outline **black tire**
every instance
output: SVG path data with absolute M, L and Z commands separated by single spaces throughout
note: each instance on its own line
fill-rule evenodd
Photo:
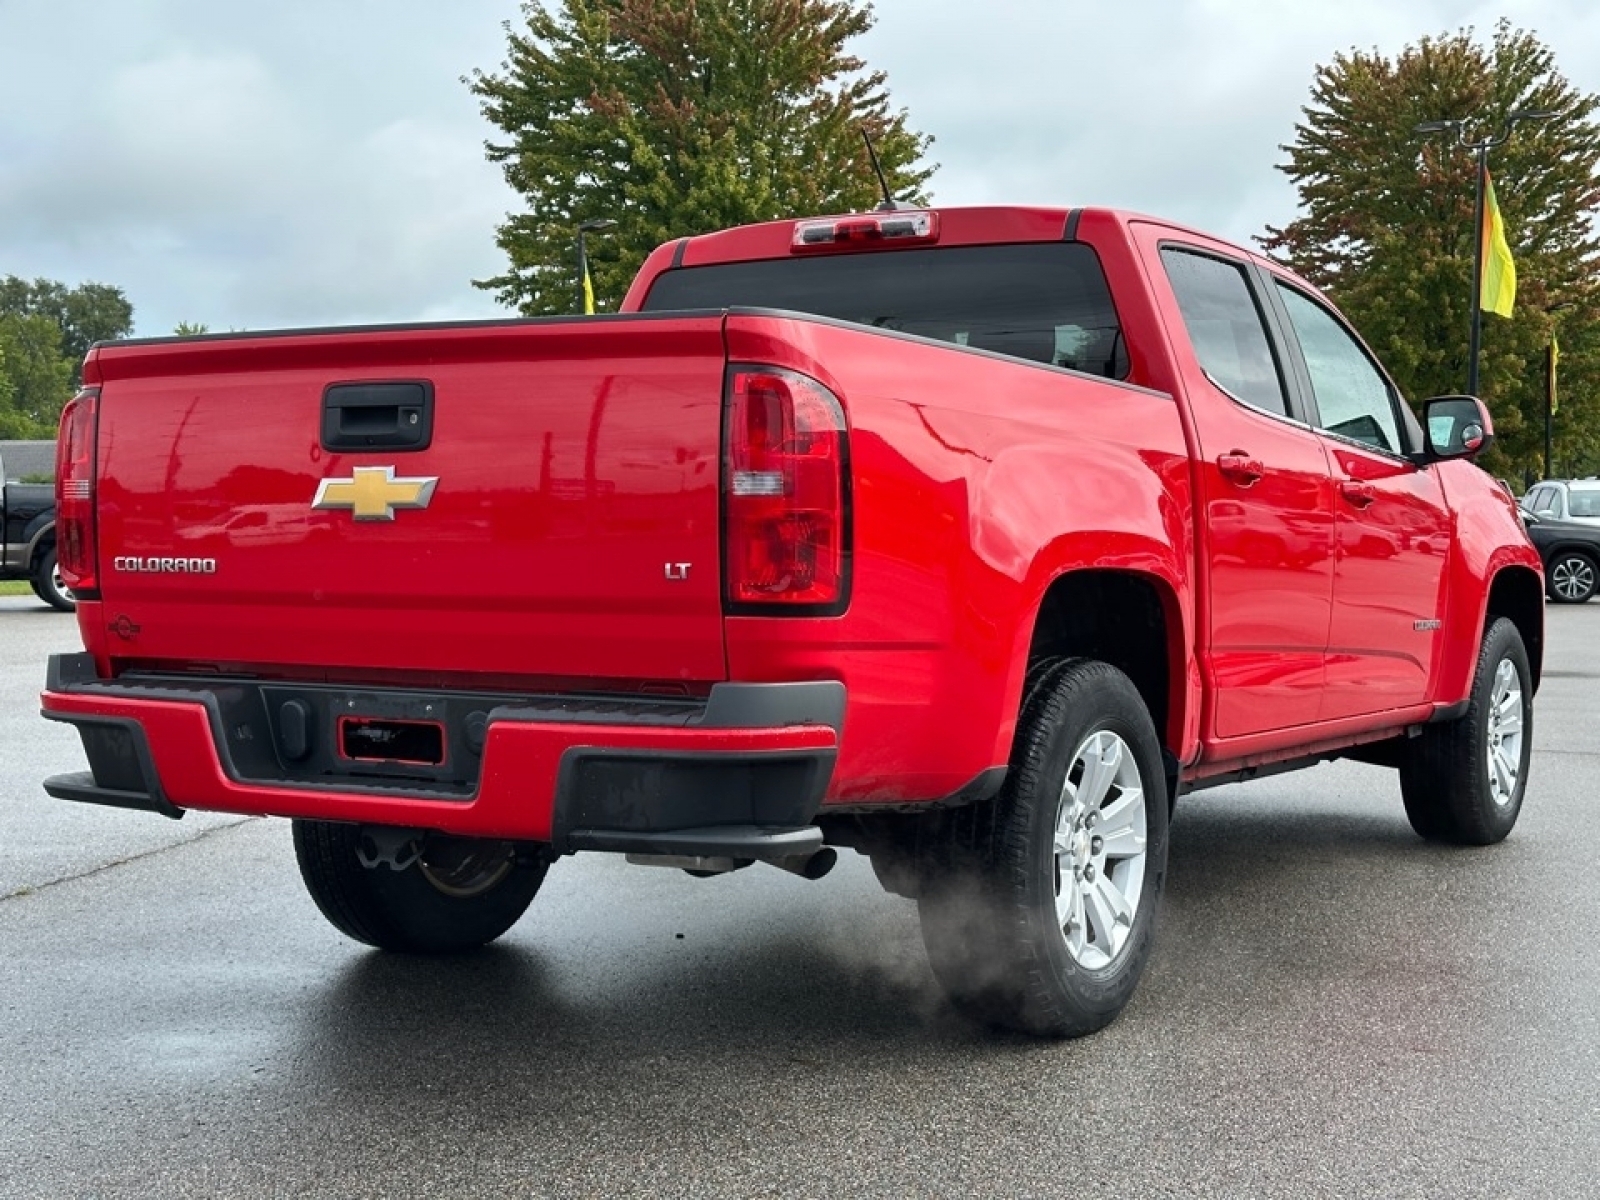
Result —
M 1521 635 L 1510 619 L 1494 618 L 1483 636 L 1467 712 L 1455 721 L 1426 727 L 1420 736 L 1407 743 L 1399 772 L 1405 811 L 1415 831 L 1425 839 L 1453 844 L 1488 845 L 1504 840 L 1517 821 L 1526 787 L 1533 735 L 1531 670 Z M 1508 765 L 1515 762 L 1515 779 L 1508 779 Z M 1499 762 L 1499 772 L 1490 763 Z
M 929 874 L 918 905 L 923 937 L 935 975 L 958 1008 L 980 1020 L 1040 1036 L 1069 1037 L 1091 1033 L 1110 1023 L 1128 1003 L 1148 959 L 1165 874 L 1169 809 L 1160 743 L 1145 706 L 1129 678 L 1107 663 L 1058 659 L 1030 677 L 1006 783 L 994 803 L 952 815 L 943 869 Z M 1093 832 L 1102 813 L 1115 823 L 1121 850 L 1141 846 L 1140 854 L 1116 855 Z M 1103 763 L 1115 754 L 1112 781 L 1098 789 L 1079 772 L 1090 759 Z M 1106 922 L 1105 894 L 1131 899 L 1131 920 Z M 1100 906 L 1093 914 L 1073 901 L 1091 892 Z M 1139 796 L 1125 784 L 1136 777 Z
M 1547 574 L 1547 595 L 1554 603 L 1584 604 L 1595 595 L 1600 576 L 1600 569 L 1593 558 L 1580 551 L 1568 550 L 1553 556 L 1549 564 Z
M 354 940 L 388 951 L 425 954 L 447 954 L 478 948 L 505 933 L 525 912 L 545 877 L 548 859 L 520 851 L 514 844 L 425 835 L 421 858 L 402 870 L 363 866 L 358 854 L 363 832 L 355 825 L 303 820 L 293 821 L 293 839 L 300 871 L 311 898 L 330 923 Z
M 61 582 L 57 566 L 57 554 L 53 545 L 46 548 L 38 557 L 30 584 L 37 597 L 55 609 L 65 612 L 75 612 L 75 602 L 71 594 Z

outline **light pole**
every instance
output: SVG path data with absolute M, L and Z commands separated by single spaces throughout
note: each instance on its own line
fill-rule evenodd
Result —
M 1423 122 L 1414 127 L 1414 132 L 1423 134 L 1452 131 L 1456 134 L 1460 146 L 1474 152 L 1476 161 L 1476 182 L 1474 232 L 1474 263 L 1472 289 L 1467 394 L 1476 396 L 1478 392 L 1478 364 L 1481 339 L 1481 297 L 1483 262 L 1485 184 L 1488 150 L 1507 141 L 1515 124 L 1523 121 L 1548 119 L 1557 115 L 1554 111 L 1521 109 L 1509 113 L 1499 134 L 1486 136 L 1476 141 L 1469 141 L 1466 134 L 1467 121 L 1447 119 Z
M 603 218 L 584 221 L 577 226 L 577 252 L 579 287 L 579 311 L 587 315 L 594 312 L 592 289 L 589 277 L 586 247 L 586 234 L 607 231 L 615 228 L 617 224 L 615 220 Z

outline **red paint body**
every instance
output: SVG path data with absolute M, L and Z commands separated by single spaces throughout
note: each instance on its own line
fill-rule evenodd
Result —
M 1074 572 L 1118 572 L 1153 587 L 1165 622 L 1165 744 L 1191 781 L 1394 735 L 1466 697 L 1493 585 L 1516 574 L 1538 584 L 1540 564 L 1511 505 L 1491 478 L 1466 463 L 1417 464 L 1241 406 L 1202 373 L 1162 268 L 1159 247 L 1178 242 L 1283 276 L 1281 268 L 1191 231 L 1103 210 L 1081 210 L 1072 230 L 1101 260 L 1131 361 L 1126 383 L 794 314 L 654 315 L 638 313 L 656 276 L 673 267 L 789 256 L 792 222 L 729 231 L 658 249 L 616 317 L 111 345 L 90 352 L 84 380 L 98 387 L 98 597 L 79 602 L 81 634 L 103 680 L 137 670 L 203 672 L 376 687 L 705 695 L 715 682 L 841 681 L 848 697 L 841 736 L 819 725 L 660 731 L 544 724 L 491 725 L 476 797 L 469 803 L 241 783 L 224 771 L 204 709 L 188 703 L 44 693 L 47 713 L 127 717 L 143 726 L 169 799 L 175 806 L 428 827 L 463 834 L 548 839 L 554 762 L 573 743 L 722 752 L 838 747 L 826 805 L 906 804 L 947 797 L 1007 761 L 1030 650 L 1047 591 Z M 813 378 L 839 399 L 848 427 L 852 548 L 848 602 L 838 616 L 725 615 L 720 576 L 723 387 L 728 363 L 772 366 Z M 318 402 L 329 382 L 431 379 L 437 405 L 431 446 L 415 453 L 327 453 L 318 442 Z M 371 522 L 309 507 L 321 481 L 382 465 L 440 480 L 430 507 Z M 979 209 L 940 212 L 939 246 L 1061 241 L 1067 210 Z M 216 559 L 205 575 L 116 571 L 116 557 Z

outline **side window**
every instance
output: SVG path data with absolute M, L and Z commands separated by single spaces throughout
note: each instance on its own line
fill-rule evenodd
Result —
M 1199 363 L 1213 381 L 1249 406 L 1275 415 L 1288 416 L 1286 393 L 1265 329 L 1262 316 L 1241 266 L 1194 252 L 1166 247 L 1161 256 Z
M 1390 385 L 1349 332 L 1325 309 L 1296 290 L 1278 282 L 1278 288 L 1306 362 L 1318 411 L 1319 428 L 1394 453 L 1403 449 Z
M 1581 489 L 1575 488 L 1569 490 L 1567 496 L 1569 511 L 1567 515 L 1572 518 L 1591 518 L 1600 517 L 1600 489 L 1585 487 Z
M 1553 516 L 1556 510 L 1559 494 L 1558 490 L 1553 487 L 1543 487 L 1536 489 L 1532 500 L 1531 509 L 1536 515 L 1545 516 Z

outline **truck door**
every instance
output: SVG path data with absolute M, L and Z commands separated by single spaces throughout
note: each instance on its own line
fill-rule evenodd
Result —
M 1404 458 L 1411 440 L 1397 391 L 1362 345 L 1333 312 L 1285 280 L 1273 280 L 1291 334 L 1290 356 L 1298 353 L 1297 374 L 1309 393 L 1307 407 L 1333 465 L 1336 523 L 1334 599 L 1322 720 L 1337 720 L 1426 702 L 1440 640 L 1445 556 L 1451 542 L 1450 517 L 1436 473 Z
M 1298 418 L 1285 372 L 1269 338 L 1263 283 L 1248 265 L 1216 247 L 1159 240 L 1160 277 L 1151 279 L 1160 304 L 1167 309 L 1175 360 L 1187 393 L 1197 441 L 1202 559 L 1206 620 L 1201 652 L 1208 657 L 1212 736 L 1228 740 L 1312 723 L 1320 710 L 1333 592 L 1333 503 L 1330 467 L 1320 438 Z M 1160 234 L 1146 226 L 1151 242 Z

